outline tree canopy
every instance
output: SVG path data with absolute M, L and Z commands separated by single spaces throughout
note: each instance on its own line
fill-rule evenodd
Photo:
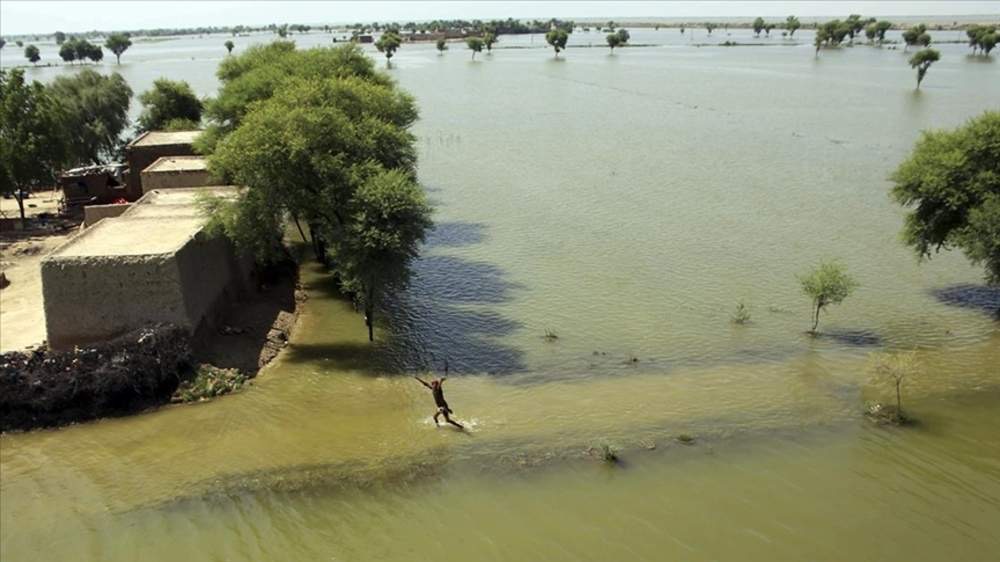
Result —
M 382 34 L 379 39 L 375 42 L 375 46 L 378 51 L 384 54 L 388 62 L 393 57 L 395 52 L 400 46 L 402 42 L 402 39 L 398 33 L 392 30 L 390 30 Z
M 475 60 L 475 54 L 481 52 L 484 46 L 484 41 L 479 37 L 470 37 L 466 39 L 467 46 L 472 52 L 472 59 Z
M 917 69 L 917 87 L 918 89 L 928 70 L 932 64 L 940 59 L 940 53 L 934 49 L 926 48 L 916 53 L 908 60 L 911 67 Z
M 810 332 L 815 334 L 818 327 L 820 314 L 828 305 L 841 303 L 858 287 L 858 283 L 847 273 L 846 267 L 836 261 L 824 261 L 798 278 L 804 293 L 813 300 L 813 324 Z
M 998 42 L 997 30 L 996 26 L 984 26 L 973 24 L 965 31 L 969 40 L 969 45 L 973 50 L 974 55 L 978 51 L 985 55 L 989 55 Z
M 8 72 L 0 70 L 0 193 L 13 196 L 18 202 L 22 222 L 24 218 L 23 198 L 26 192 L 38 187 L 52 185 L 64 159 L 65 149 L 62 109 L 49 94 L 47 88 L 37 81 L 29 84 L 24 80 L 23 70 L 17 69 Z
M 40 59 L 40 53 L 38 47 L 34 45 L 29 45 L 25 47 L 24 54 L 27 59 L 33 64 L 37 63 Z
M 556 28 L 547 32 L 545 36 L 546 41 L 554 50 L 557 57 L 559 52 L 565 49 L 568 39 L 568 33 L 562 29 Z
M 124 33 L 111 33 L 105 41 L 105 47 L 109 49 L 116 57 L 117 64 L 120 64 L 120 57 L 132 44 L 129 35 Z
M 989 111 L 954 130 L 924 132 L 910 156 L 900 164 L 892 176 L 893 183 L 892 197 L 899 204 L 912 209 L 906 217 L 902 238 L 925 260 L 942 249 L 959 248 L 973 263 L 985 265 L 987 281 L 1000 285 L 1000 112 Z
M 236 202 L 213 201 L 208 204 L 213 215 L 212 228 L 224 233 L 263 260 L 276 258 L 285 218 L 305 221 L 323 260 L 327 255 L 342 287 L 363 307 L 371 337 L 375 311 L 381 292 L 406 283 L 409 264 L 430 224 L 430 211 L 415 177 L 416 152 L 410 127 L 418 116 L 413 100 L 384 75 L 373 71 L 371 61 L 353 44 L 333 49 L 313 49 L 302 52 L 282 48 L 252 48 L 229 64 L 225 60 L 218 71 L 225 81 L 219 98 L 240 91 L 243 105 L 229 129 L 220 129 L 214 152 L 209 157 L 210 170 L 220 178 L 247 188 Z
M 786 22 L 785 27 L 788 31 L 790 36 L 794 36 L 795 31 L 801 27 L 801 23 L 797 17 L 793 15 L 786 18 Z
M 234 45 L 233 41 L 229 40 L 225 41 L 224 46 L 227 50 L 227 53 L 230 55 L 233 50 L 235 45 Z
M 443 37 L 436 40 L 435 46 L 437 50 L 441 53 L 448 49 L 446 41 Z
M 902 34 L 902 37 L 906 46 L 907 47 L 919 44 L 925 46 L 930 43 L 930 35 L 926 33 L 926 25 L 922 24 L 918 24 L 905 30 Z
M 188 83 L 183 81 L 175 81 L 161 78 L 154 81 L 153 88 L 144 92 L 139 96 L 139 100 L 143 106 L 143 110 L 137 121 L 138 131 L 160 130 L 166 128 L 167 123 L 177 120 L 183 120 L 187 122 L 196 124 L 201 121 L 202 113 L 202 103 L 195 94 Z
M 69 143 L 67 164 L 71 165 L 103 163 L 113 157 L 120 147 L 122 131 L 129 125 L 128 112 L 132 91 L 122 76 L 116 72 L 107 77 L 89 69 L 85 69 L 72 76 L 57 76 L 48 89 L 52 97 L 62 107 L 64 123 L 62 134 Z

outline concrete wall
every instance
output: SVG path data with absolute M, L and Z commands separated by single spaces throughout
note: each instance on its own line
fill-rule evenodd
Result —
M 210 173 L 206 170 L 178 170 L 176 171 L 146 171 L 141 174 L 141 186 L 144 194 L 156 189 L 186 188 L 206 186 L 212 184 Z
M 88 228 L 94 225 L 101 220 L 105 218 L 111 218 L 119 216 L 130 208 L 131 204 L 110 204 L 108 205 L 89 205 L 84 208 L 84 215 L 83 228 Z

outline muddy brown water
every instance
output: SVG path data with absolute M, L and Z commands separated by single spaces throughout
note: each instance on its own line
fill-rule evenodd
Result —
M 62 429 L 0 437 L 0 559 L 309 560 L 665 560 L 987 560 L 1000 553 L 1000 331 L 993 316 L 1000 294 L 981 285 L 982 272 L 953 252 L 921 265 L 897 240 L 903 213 L 887 198 L 888 176 L 925 128 L 950 127 L 999 104 L 998 63 L 968 56 L 964 45 L 946 45 L 919 92 L 902 51 L 857 47 L 813 55 L 810 45 L 751 48 L 694 47 L 651 30 L 636 30 L 632 41 L 664 46 L 619 50 L 570 48 L 558 62 L 531 37 L 502 38 L 505 48 L 474 62 L 459 44 L 440 57 L 431 45 L 404 45 L 390 71 L 418 99 L 420 175 L 435 205 L 437 229 L 428 239 L 409 290 L 393 297 L 377 348 L 367 346 L 362 322 L 310 264 L 302 273 L 311 294 L 292 343 L 247 392 L 212 402 Z M 123 58 L 122 72 L 139 92 L 160 75 L 188 79 L 203 95 L 213 92 L 223 37 L 136 44 Z M 923 371 L 904 385 L 904 405 L 920 423 L 905 429 L 874 426 L 861 414 L 865 401 L 888 399 L 891 389 L 870 380 L 869 353 L 916 347 Z M 855 296 L 823 316 L 820 338 L 808 338 L 809 302 L 799 293 L 795 275 L 822 257 L 840 257 L 862 284 Z M 430 394 L 406 375 L 450 364 L 447 397 L 468 433 L 433 427 Z M 621 465 L 607 467 L 586 452 L 606 444 L 620 451 Z M 739 300 L 751 306 L 751 323 L 734 327 L 729 318 Z M 42 80 L 70 68 L 33 71 Z M 311 35 L 297 39 L 303 46 L 329 39 Z M 267 38 L 238 38 L 237 48 Z

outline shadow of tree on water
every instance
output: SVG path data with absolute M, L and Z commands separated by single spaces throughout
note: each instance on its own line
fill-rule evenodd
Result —
M 503 338 L 522 328 L 521 323 L 506 317 L 493 307 L 512 301 L 514 292 L 522 287 L 508 279 L 505 271 L 494 264 L 452 255 L 435 255 L 431 253 L 414 261 L 410 286 L 400 293 L 387 296 L 383 308 L 386 325 L 386 354 L 396 370 L 443 369 L 446 360 L 451 370 L 459 372 L 505 374 L 524 370 L 523 352 L 502 342 Z M 486 239 L 485 226 L 479 223 L 448 222 L 439 224 L 429 236 L 424 249 L 465 247 L 481 243 Z
M 996 319 L 1000 319 L 1000 287 L 993 287 L 986 285 L 980 285 L 965 283 L 953 285 L 932 290 L 931 293 L 938 301 L 948 305 L 974 310 L 990 315 Z
M 828 330 L 818 333 L 815 337 L 819 339 L 830 340 L 843 345 L 858 347 L 870 347 L 882 345 L 883 338 L 878 334 L 871 330 Z

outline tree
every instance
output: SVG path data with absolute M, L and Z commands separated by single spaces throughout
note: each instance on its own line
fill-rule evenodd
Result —
M 51 97 L 46 87 L 36 81 L 30 84 L 25 82 L 22 70 L 16 69 L 9 72 L 0 70 L 0 193 L 13 197 L 17 202 L 23 229 L 26 222 L 24 204 L 24 198 L 33 189 L 54 184 L 57 173 L 63 163 L 65 146 L 59 107 Z
M 384 53 L 388 64 L 395 52 L 401 46 L 402 38 L 394 31 L 387 31 L 380 36 L 379 40 L 374 43 L 379 52 Z
M 858 34 L 863 30 L 866 24 L 866 21 L 862 19 L 861 15 L 857 14 L 850 14 L 845 22 L 848 27 L 848 35 L 852 44 L 855 37 Z
M 28 45 L 24 50 L 24 54 L 27 59 L 33 64 L 37 63 L 40 59 L 40 55 L 39 50 L 36 45 Z
M 858 286 L 857 282 L 847 273 L 846 267 L 836 261 L 824 261 L 799 278 L 803 292 L 812 299 L 813 307 L 813 324 L 809 333 L 816 334 L 820 315 L 824 308 L 831 304 L 839 304 L 851 294 Z
M 619 46 L 621 44 L 621 40 L 617 33 L 609 33 L 606 37 L 606 41 L 613 55 L 613 51 L 614 53 L 614 48 Z
M 276 32 L 279 36 L 279 37 L 283 39 L 287 37 L 288 33 L 288 26 L 287 24 L 283 24 L 283 25 L 276 28 Z
M 224 45 L 227 50 L 227 54 L 231 54 L 234 48 L 234 43 L 230 40 L 226 40 L 228 41 L 225 41 Z
M 447 43 L 444 38 L 439 38 L 436 42 L 436 49 L 438 50 L 439 54 L 443 54 L 444 51 L 448 49 Z
M 65 33 L 60 31 L 56 31 L 53 36 L 56 44 L 61 45 L 65 42 L 66 38 L 66 34 Z
M 927 35 L 926 40 L 928 45 L 930 41 L 930 37 L 926 33 L 926 27 L 923 23 L 903 31 L 902 35 L 905 45 L 904 49 L 914 45 L 920 44 L 922 40 L 922 36 Z
M 483 36 L 483 42 L 486 49 L 488 53 L 491 53 L 492 47 L 498 40 L 496 33 L 491 31 L 487 31 Z
M 901 386 L 904 380 L 918 374 L 919 366 L 915 350 L 908 352 L 884 353 L 876 353 L 872 355 L 872 371 L 876 382 L 887 382 L 895 387 L 896 405 L 891 417 L 893 423 L 900 424 L 906 422 L 907 418 L 903 413 L 901 405 Z
M 913 209 L 906 217 L 903 235 L 904 242 L 913 248 L 921 259 L 927 259 L 942 249 L 959 248 L 975 264 L 984 264 L 988 283 L 1000 284 L 1000 141 L 1000 111 L 989 111 L 952 131 L 925 131 L 910 156 L 900 164 L 891 177 L 893 182 L 892 197 L 899 204 Z
M 753 23 L 753 30 L 756 37 L 759 37 L 760 32 L 764 29 L 765 25 L 764 19 L 761 17 L 757 17 Z
M 154 81 L 153 88 L 144 92 L 139 96 L 139 100 L 143 106 L 143 110 L 137 121 L 137 128 L 139 132 L 164 129 L 167 123 L 179 119 L 195 124 L 200 123 L 203 109 L 202 103 L 197 97 L 188 83 L 161 78 Z
M 101 62 L 103 58 L 103 50 L 99 45 L 95 45 L 85 42 L 86 55 L 85 56 L 95 63 Z
M 799 20 L 796 16 L 792 15 L 787 17 L 785 26 L 789 33 L 789 36 L 794 36 L 795 31 L 801 27 L 801 24 Z
M 331 76 L 342 78 L 353 76 L 384 85 L 391 85 L 391 80 L 383 74 L 376 71 L 372 62 L 358 46 L 353 43 L 330 49 L 296 50 L 293 42 L 276 41 L 268 44 L 251 46 L 237 56 L 227 57 L 220 63 L 217 73 L 220 84 L 217 97 L 206 102 L 205 115 L 213 121 L 204 134 L 199 136 L 197 143 L 204 153 L 212 152 L 212 144 L 236 128 L 254 102 L 267 99 L 294 78 L 317 80 Z
M 65 63 L 66 62 L 72 63 L 76 57 L 76 50 L 74 46 L 71 42 L 67 42 L 62 44 L 59 50 L 59 55 Z
M 235 203 L 214 202 L 212 229 L 226 233 L 240 246 L 253 251 L 260 260 L 272 259 L 279 254 L 275 243 L 280 237 L 286 216 L 304 219 L 324 255 L 329 252 L 331 267 L 343 286 L 365 310 L 371 336 L 376 304 L 383 289 L 405 283 L 405 270 L 429 224 L 429 210 L 415 181 L 416 148 L 409 129 L 418 116 L 412 98 L 379 75 L 373 80 L 359 75 L 327 73 L 325 77 L 285 76 L 280 89 L 252 104 L 235 129 L 219 142 L 209 160 L 211 170 L 226 180 L 247 188 Z M 269 61 L 279 72 L 284 65 L 280 57 Z M 283 56 L 297 60 L 302 52 L 289 52 Z M 357 48 L 351 44 L 345 54 L 352 55 Z
M 988 55 L 997 43 L 996 26 L 983 26 L 972 24 L 966 31 L 969 41 L 969 45 L 973 50 L 974 55 L 977 50 L 981 50 L 984 55 Z
M 132 44 L 129 35 L 124 33 L 111 33 L 106 40 L 105 45 L 116 57 L 117 64 L 120 64 L 120 57 Z
M 926 48 L 916 53 L 909 61 L 911 68 L 917 69 L 917 89 L 919 89 L 921 83 L 924 78 L 927 71 L 933 63 L 940 59 L 940 53 L 934 49 Z
M 875 38 L 877 34 L 877 24 L 873 22 L 867 24 L 864 29 L 865 35 L 869 42 L 869 43 L 873 43 Z
M 876 37 L 880 46 L 884 41 L 886 32 L 892 28 L 892 23 L 885 20 L 881 20 L 876 23 Z
M 15 43 L 15 45 L 19 48 L 23 47 L 23 41 L 21 40 L 16 40 Z
M 419 246 L 432 225 L 430 208 L 421 189 L 410 174 L 398 169 L 379 172 L 358 188 L 350 204 L 353 210 L 351 225 L 344 236 L 335 241 L 334 250 L 340 264 L 339 269 L 347 291 L 359 296 L 359 303 L 363 306 L 369 341 L 374 341 L 374 315 L 380 296 L 387 290 L 404 288 L 409 278 L 409 265 L 419 252 Z
M 467 46 L 472 52 L 472 59 L 475 60 L 475 55 L 483 50 L 484 42 L 481 38 L 477 37 L 470 37 L 466 39 Z
M 552 46 L 555 52 L 555 56 L 558 58 L 559 51 L 565 50 L 568 39 L 568 35 L 566 31 L 562 29 L 556 28 L 557 29 L 552 29 L 546 33 L 545 38 L 547 43 Z
M 104 163 L 116 154 L 121 144 L 121 134 L 129 124 L 128 113 L 132 91 L 122 76 L 118 72 L 106 77 L 90 69 L 85 69 L 74 75 L 57 77 L 48 88 L 51 95 L 62 110 L 62 134 L 67 140 L 67 163 L 71 165 Z

